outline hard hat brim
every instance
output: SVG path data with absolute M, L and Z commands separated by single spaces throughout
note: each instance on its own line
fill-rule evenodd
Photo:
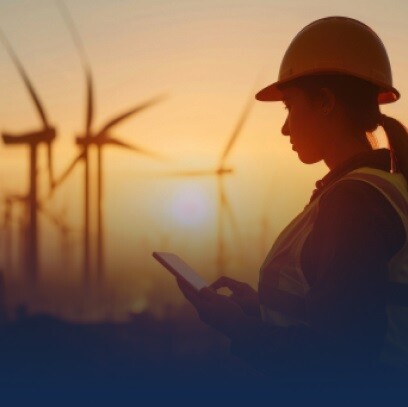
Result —
M 255 96 L 256 100 L 261 101 L 282 101 L 283 99 L 283 93 L 279 90 L 278 85 L 282 83 L 278 82 L 274 82 L 276 83 L 271 84 L 257 92 Z
M 295 78 L 291 78 L 290 80 L 284 81 L 278 81 L 269 85 L 257 92 L 255 96 L 256 100 L 261 101 L 283 101 L 283 93 L 278 87 L 289 83 Z M 384 86 L 380 86 L 380 91 L 378 95 L 378 104 L 384 104 L 391 103 L 397 101 L 400 97 L 400 93 L 395 88 L 391 87 Z

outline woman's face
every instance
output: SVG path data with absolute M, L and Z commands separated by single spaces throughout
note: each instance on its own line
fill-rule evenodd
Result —
M 324 129 L 323 122 L 323 117 L 321 104 L 307 96 L 303 90 L 295 86 L 287 86 L 282 92 L 284 96 L 283 101 L 288 112 L 286 120 L 281 131 L 283 135 L 290 137 L 290 141 L 292 145 L 292 149 L 297 152 L 300 160 L 307 164 L 316 163 L 324 158 L 324 147 L 327 142 L 328 136 Z

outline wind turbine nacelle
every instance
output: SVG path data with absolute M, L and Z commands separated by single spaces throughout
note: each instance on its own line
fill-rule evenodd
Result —
M 110 140 L 107 136 L 107 135 L 103 133 L 92 136 L 77 136 L 76 139 L 76 144 L 81 146 L 98 145 L 106 144 L 110 144 Z M 113 141 L 112 144 L 114 144 Z
M 41 130 L 27 133 L 20 135 L 13 134 L 5 132 L 2 133 L 3 142 L 6 144 L 26 144 L 33 145 L 41 143 L 45 143 L 49 144 L 54 140 L 56 136 L 56 129 L 52 127 Z
M 216 170 L 217 175 L 229 174 L 233 172 L 233 169 L 231 168 L 220 168 Z
M 95 144 L 95 137 L 89 136 L 77 136 L 75 140 L 76 144 L 80 146 L 88 146 L 94 144 Z

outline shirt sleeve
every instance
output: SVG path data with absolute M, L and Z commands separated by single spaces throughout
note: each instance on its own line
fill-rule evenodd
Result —
M 378 356 L 386 331 L 386 315 L 385 311 L 387 280 L 387 264 L 391 258 L 402 246 L 405 239 L 405 232 L 398 214 L 384 196 L 372 186 L 361 181 L 343 180 L 321 197 L 319 204 L 319 214 L 302 250 L 301 262 L 303 271 L 311 287 L 306 299 L 306 306 L 310 325 L 284 328 L 270 326 L 259 321 L 244 333 L 231 338 L 232 351 L 265 372 L 294 371 L 341 366 L 345 368 L 368 367 Z

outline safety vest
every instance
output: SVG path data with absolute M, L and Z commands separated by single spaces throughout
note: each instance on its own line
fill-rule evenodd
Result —
M 304 243 L 312 230 L 319 211 L 319 203 L 321 196 L 339 182 L 346 180 L 359 180 L 370 184 L 383 194 L 399 215 L 405 228 L 406 237 L 408 234 L 408 188 L 405 178 L 399 173 L 394 174 L 372 168 L 364 167 L 350 172 L 334 183 L 321 195 L 316 198 L 284 229 L 275 242 L 267 256 L 260 270 L 259 289 L 259 295 L 261 306 L 261 313 L 263 320 L 277 326 L 286 327 L 292 325 L 309 325 L 308 311 L 305 300 L 310 287 L 301 268 L 301 254 Z M 388 320 L 386 336 L 380 358 L 381 362 L 390 365 L 408 369 L 408 238 L 403 247 L 388 263 L 388 269 L 389 281 L 387 307 L 386 311 Z

